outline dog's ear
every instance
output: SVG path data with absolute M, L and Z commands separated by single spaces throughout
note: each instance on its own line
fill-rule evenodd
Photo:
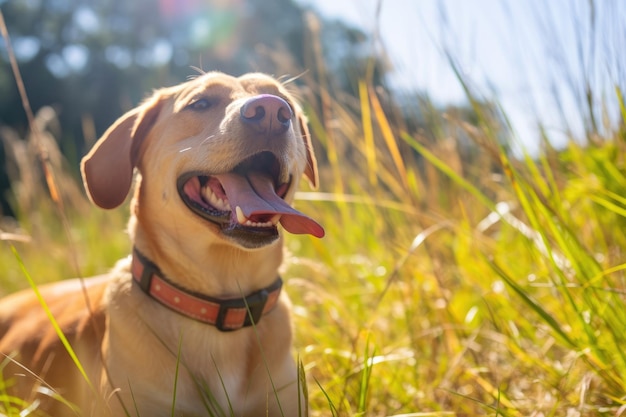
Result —
M 304 174 L 307 178 L 312 188 L 317 189 L 319 181 L 317 163 L 312 144 L 311 136 L 306 117 L 299 111 L 298 121 L 305 146 L 307 159 L 307 164 L 305 168 Z
M 133 171 L 138 159 L 140 146 L 158 117 L 161 101 L 156 94 L 152 99 L 123 115 L 107 130 L 81 162 L 81 169 L 84 185 L 90 200 L 101 208 L 110 209 L 117 207 L 123 203 L 130 190 L 133 176 Z

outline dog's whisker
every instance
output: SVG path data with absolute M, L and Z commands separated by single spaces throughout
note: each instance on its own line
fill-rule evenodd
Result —
M 206 143 L 210 140 L 215 137 L 215 135 L 211 135 L 209 136 L 202 141 L 199 145 L 200 146 L 204 145 Z
M 201 76 L 205 75 L 207 73 L 202 68 L 195 66 L 191 66 L 191 69 L 197 72 L 197 74 L 192 74 L 187 77 L 187 80 L 193 80 L 200 77 Z
M 293 76 L 286 75 L 279 78 L 280 83 L 285 86 L 292 83 L 301 78 L 310 71 L 306 70 L 304 70 L 304 71 L 297 75 Z

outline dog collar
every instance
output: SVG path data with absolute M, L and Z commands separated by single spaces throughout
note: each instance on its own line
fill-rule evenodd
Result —
M 131 266 L 131 271 L 134 281 L 142 291 L 168 308 L 188 317 L 204 323 L 213 325 L 221 331 L 232 331 L 258 323 L 262 316 L 270 312 L 276 306 L 282 287 L 282 281 L 280 277 L 269 286 L 241 298 L 231 299 L 219 299 L 186 290 L 166 278 L 157 266 L 134 248 Z

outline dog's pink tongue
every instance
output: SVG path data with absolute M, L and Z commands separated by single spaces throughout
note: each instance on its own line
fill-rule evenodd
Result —
M 221 183 L 228 198 L 229 203 L 233 209 L 239 206 L 246 217 L 281 214 L 280 223 L 288 232 L 296 234 L 310 234 L 319 238 L 323 237 L 325 233 L 323 227 L 307 216 L 291 207 L 281 198 L 276 194 L 272 179 L 264 174 L 253 172 L 246 176 L 235 173 L 220 174 L 215 176 Z

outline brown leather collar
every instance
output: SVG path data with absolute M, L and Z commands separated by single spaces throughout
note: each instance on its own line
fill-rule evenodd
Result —
M 258 323 L 262 316 L 271 311 L 277 303 L 282 287 L 282 280 L 279 276 L 276 281 L 267 287 L 241 298 L 231 299 L 219 299 L 186 290 L 182 288 L 165 277 L 156 265 L 149 260 L 136 249 L 134 249 L 131 267 L 131 272 L 135 283 L 148 295 L 167 307 L 181 314 L 201 322 L 213 325 L 222 331 L 230 331 L 235 330 Z

